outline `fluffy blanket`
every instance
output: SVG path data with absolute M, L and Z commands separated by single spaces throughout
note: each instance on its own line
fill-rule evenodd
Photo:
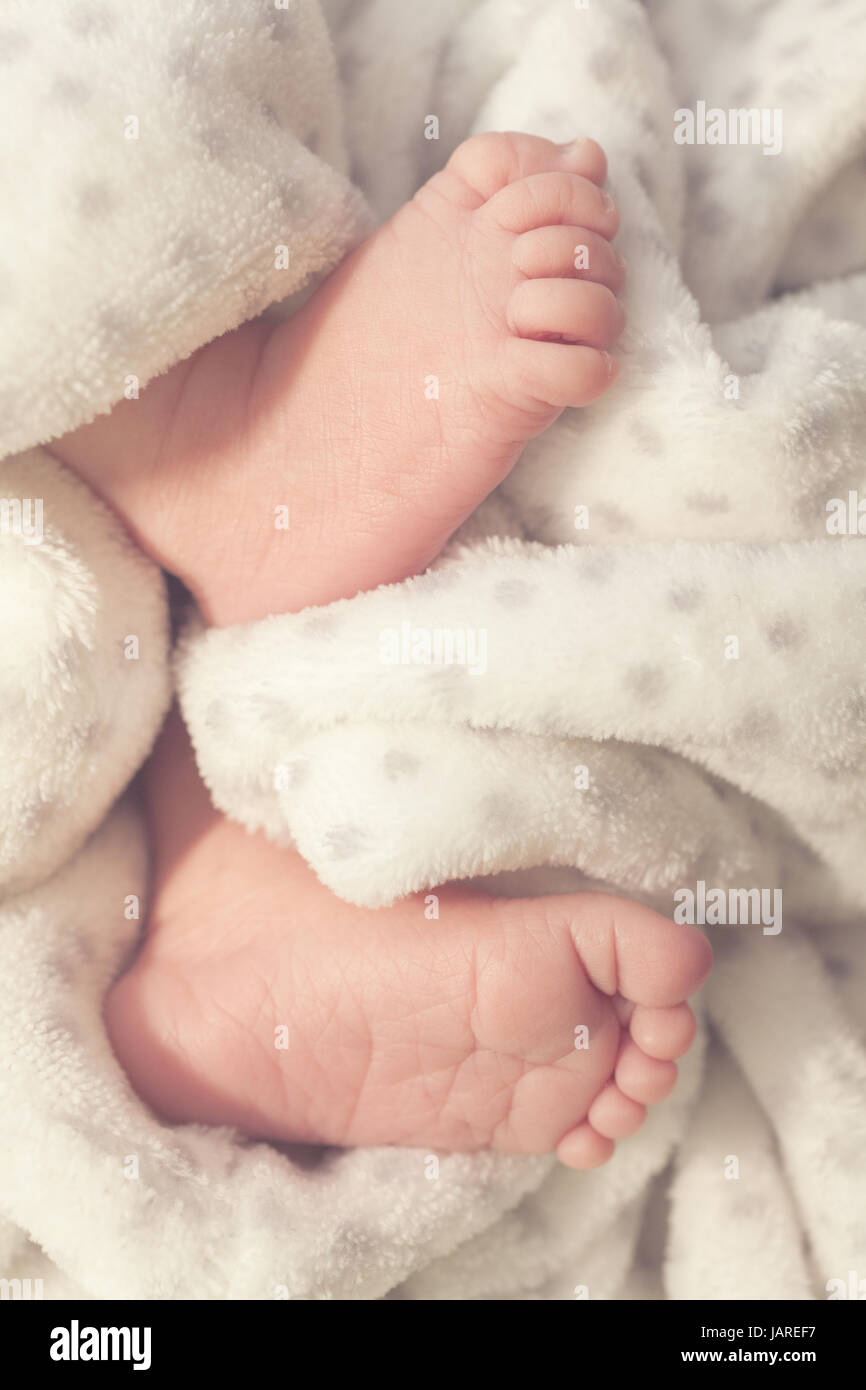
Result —
M 0 1125 L 0 1274 L 42 1280 L 47 1296 L 178 1298 L 792 1298 L 838 1296 L 866 1260 L 866 1206 L 859 1175 L 866 1138 L 864 789 L 866 501 L 866 206 L 861 88 L 866 32 L 861 0 L 659 0 L 442 0 L 442 4 L 154 0 L 148 5 L 7 1 L 0 38 L 0 149 L 16 192 L 2 201 L 0 668 Z M 716 954 L 698 1039 L 674 1094 L 603 1171 L 575 1175 L 548 1159 L 442 1156 L 437 1174 L 420 1150 L 285 1153 L 227 1131 L 161 1125 L 134 1096 L 106 1043 L 100 1001 L 135 947 L 147 908 L 147 856 L 140 822 L 122 794 L 166 711 L 174 678 L 213 800 L 233 817 L 299 849 L 340 896 L 372 906 L 462 876 L 535 893 L 589 884 L 632 894 L 669 913 L 703 907 Z M 323 609 L 217 633 L 190 621 L 172 662 L 164 583 L 106 509 L 50 456 L 50 439 L 94 416 L 217 333 L 307 288 L 476 129 L 519 128 L 563 140 L 585 131 L 606 145 L 630 272 L 620 382 L 600 404 L 561 417 L 425 576 Z M 752 924 L 717 925 L 719 900 L 763 889 Z M 730 141 L 739 108 L 766 114 L 749 143 Z

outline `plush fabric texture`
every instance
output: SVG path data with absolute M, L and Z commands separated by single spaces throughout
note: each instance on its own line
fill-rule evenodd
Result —
M 866 1260 L 866 1206 L 859 1177 L 866 1136 L 864 811 L 866 554 L 848 494 L 866 498 L 866 211 L 861 86 L 866 28 L 860 0 L 650 0 L 559 0 L 327 1 L 40 5 L 9 2 L 3 11 L 0 146 L 19 193 L 0 210 L 2 413 L 0 497 L 43 501 L 44 536 L 11 523 L 0 530 L 0 1028 L 5 1064 L 0 1076 L 0 1273 L 44 1279 L 46 1296 L 178 1298 L 818 1298 Z M 439 1156 L 438 1174 L 423 1151 L 287 1152 L 220 1130 L 160 1124 L 133 1095 L 106 1042 L 100 1001 L 135 946 L 147 908 L 147 847 L 132 803 L 112 805 L 148 751 L 170 697 L 169 625 L 162 579 L 106 510 L 39 445 L 91 417 L 217 333 L 310 285 L 441 163 L 466 134 L 489 128 L 524 129 L 559 140 L 590 132 L 606 145 L 629 269 L 620 382 L 597 406 L 564 414 L 470 521 L 427 575 L 322 609 L 219 632 L 188 623 L 173 668 L 203 774 L 219 807 L 299 850 L 337 894 L 373 906 L 451 878 L 482 878 L 512 893 L 591 886 L 629 893 L 671 914 L 680 889 L 782 889 L 782 927 L 708 925 L 717 960 L 701 1002 L 702 1028 L 673 1095 L 600 1172 L 576 1175 L 545 1159 Z M 674 111 L 697 105 L 782 111 L 782 147 L 675 144 Z M 827 529 L 831 499 L 846 505 L 845 535 Z

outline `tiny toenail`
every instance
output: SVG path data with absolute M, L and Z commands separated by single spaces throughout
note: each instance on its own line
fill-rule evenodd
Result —
M 579 137 L 569 141 L 558 145 L 557 147 L 562 157 L 565 162 L 570 162 L 580 157 L 587 143 L 586 137 Z
M 622 271 L 626 271 L 628 264 L 626 260 L 618 251 L 614 251 L 615 258 L 618 265 Z
M 605 351 L 601 351 L 600 355 L 604 361 L 608 378 L 612 376 L 617 369 L 617 361 L 612 355 Z
M 605 212 L 613 212 L 616 207 L 615 201 L 609 192 L 605 190 L 601 190 L 601 198 L 602 206 Z

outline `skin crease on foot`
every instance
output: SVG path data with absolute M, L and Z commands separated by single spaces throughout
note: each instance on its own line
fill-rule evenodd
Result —
M 212 343 L 105 417 L 57 442 L 53 449 L 117 510 L 143 548 L 187 585 L 210 623 L 225 625 L 326 603 L 424 570 L 456 528 L 512 468 L 526 442 L 548 428 L 564 407 L 585 405 L 607 389 L 617 372 L 607 350 L 622 331 L 622 266 L 609 243 L 618 228 L 602 150 L 587 139 L 563 148 L 529 135 L 488 134 L 466 142 L 411 201 L 342 264 L 292 320 L 277 327 L 258 320 Z M 499 901 L 452 886 L 440 888 L 440 920 L 431 923 L 414 896 L 384 911 L 363 911 L 333 898 L 299 857 L 245 832 L 212 809 L 178 715 L 172 714 L 143 776 L 155 869 L 147 935 L 140 955 L 107 997 L 106 1018 L 112 1044 L 138 1093 L 168 1120 L 234 1125 L 257 1137 L 310 1143 L 419 1145 L 447 1150 L 553 1151 L 575 1169 L 600 1165 L 671 1089 L 696 1025 L 686 1001 L 709 970 L 711 950 L 701 934 L 618 898 L 596 894 Z M 289 505 L 290 531 L 274 530 L 274 507 Z M 431 374 L 439 377 L 439 400 L 428 400 L 423 386 Z
M 643 1123 L 647 1106 L 667 1097 L 694 1033 L 695 1020 L 685 1000 L 705 979 L 712 953 L 697 928 L 675 924 L 644 907 L 600 893 L 501 901 L 454 886 L 439 888 L 439 920 L 427 921 L 422 894 L 384 910 L 362 910 L 340 901 L 321 885 L 301 858 L 226 820 L 213 809 L 195 768 L 182 720 L 171 714 L 144 777 L 154 868 L 153 899 L 144 948 L 107 998 L 106 1017 L 111 1044 L 140 1096 L 168 1120 L 233 1125 L 259 1139 L 340 1145 L 400 1144 L 449 1151 L 492 1147 L 509 1153 L 556 1153 L 569 1167 L 594 1168 Z
M 487 134 L 460 145 L 446 167 L 344 262 L 290 321 L 276 326 L 259 319 L 215 341 L 92 424 L 60 440 L 51 448 L 119 511 L 141 546 L 189 587 L 208 621 L 218 627 L 329 602 L 425 570 L 457 527 L 511 470 L 525 444 L 548 427 L 565 406 L 583 406 L 604 392 L 617 368 L 607 353 L 625 324 L 616 295 L 625 273 L 609 243 L 619 224 L 616 209 L 603 188 L 606 158 L 592 140 L 561 148 L 534 136 Z M 290 530 L 274 529 L 274 507 L 289 506 Z M 428 399 L 424 385 L 432 374 L 439 379 L 439 400 Z M 589 268 L 575 270 L 576 251 L 587 247 Z

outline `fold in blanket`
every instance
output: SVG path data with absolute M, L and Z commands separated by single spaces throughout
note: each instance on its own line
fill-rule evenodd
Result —
M 781 891 L 780 911 L 740 925 L 707 924 L 716 952 L 698 1040 L 672 1097 L 602 1171 L 576 1175 L 547 1160 L 449 1156 L 429 1182 L 420 1151 L 326 1153 L 315 1164 L 225 1131 L 163 1126 L 136 1099 L 110 1052 L 99 1012 L 105 990 L 133 951 L 147 907 L 146 844 L 133 807 L 108 809 L 146 754 L 170 696 L 163 582 L 97 501 L 40 449 L 0 463 L 0 496 L 43 499 L 46 539 L 0 531 L 5 658 L 0 676 L 0 1029 L 3 1035 L 0 1264 L 8 1275 L 44 1277 L 49 1294 L 173 1298 L 817 1298 L 864 1261 L 866 1206 L 857 1180 L 864 1146 L 864 823 L 866 554 L 856 522 L 864 478 L 866 303 L 861 85 L 866 23 L 859 0 L 813 8 L 792 0 L 560 3 L 447 0 L 439 6 L 327 0 L 334 48 L 313 0 L 271 12 L 251 4 L 54 6 L 54 27 L 13 0 L 4 16 L 8 111 L 42 136 L 2 234 L 27 313 L 10 308 L 3 333 L 3 452 L 31 447 L 85 420 L 205 341 L 331 268 L 370 223 L 363 198 L 384 218 L 474 129 L 520 128 L 561 140 L 592 132 L 607 148 L 629 273 L 620 383 L 593 408 L 565 412 L 425 576 L 322 609 L 216 633 L 191 620 L 175 655 L 176 681 L 204 777 L 222 810 L 300 851 L 340 896 L 374 906 L 453 877 L 485 877 L 510 891 L 552 891 L 591 882 L 674 912 L 685 891 Z M 698 103 L 782 112 L 782 148 L 675 144 L 674 113 Z M 275 246 L 291 246 L 290 271 L 276 271 Z M 428 114 L 439 116 L 440 140 L 422 138 Z M 133 49 L 149 56 L 135 74 L 122 59 Z

